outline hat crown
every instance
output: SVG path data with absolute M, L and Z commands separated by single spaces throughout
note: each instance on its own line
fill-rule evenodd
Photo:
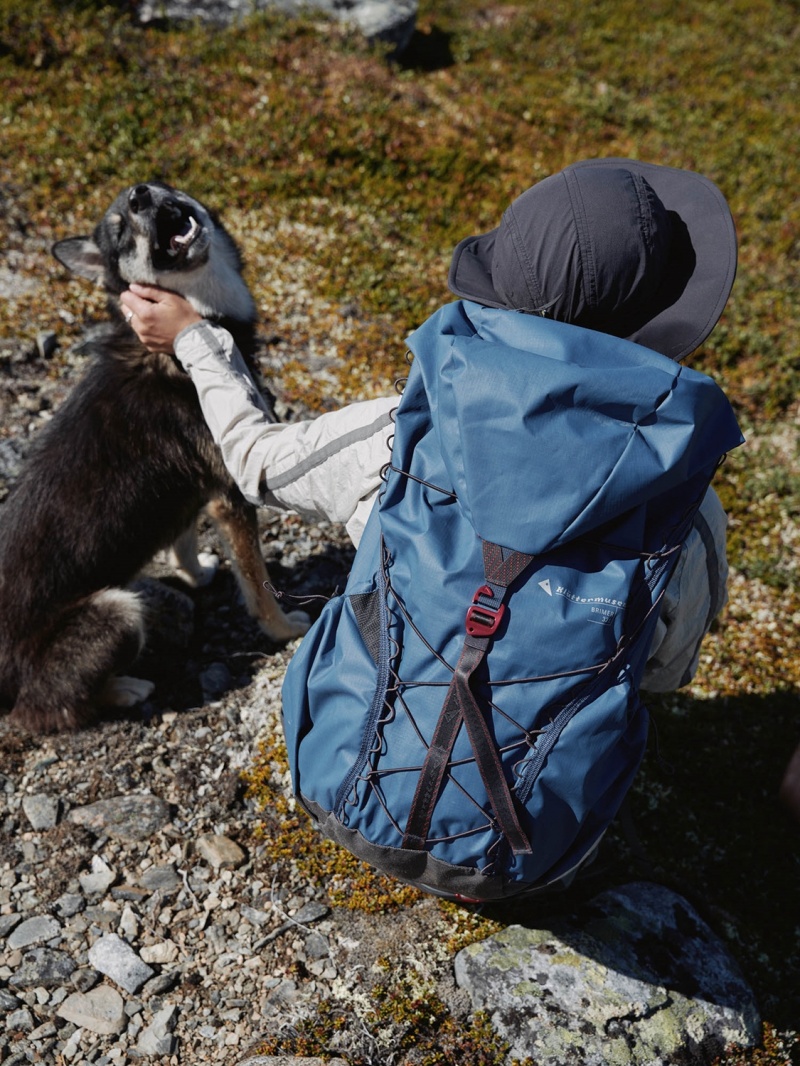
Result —
M 631 340 L 679 360 L 695 350 L 710 333 L 727 303 L 736 274 L 737 244 L 734 222 L 723 194 L 711 180 L 694 172 L 625 158 L 602 158 L 578 162 L 532 186 L 512 203 L 497 229 L 461 240 L 453 253 L 447 282 L 454 295 L 491 307 L 542 314 Z
M 570 168 L 533 186 L 514 201 L 506 211 L 497 232 L 491 269 L 495 289 L 506 307 L 540 314 L 622 336 L 636 328 L 636 315 L 648 304 L 661 284 L 669 253 L 671 226 L 668 211 L 644 177 L 622 167 L 590 167 Z

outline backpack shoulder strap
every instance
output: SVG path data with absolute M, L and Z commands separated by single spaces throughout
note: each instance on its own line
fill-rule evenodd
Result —
M 505 600 L 509 586 L 529 565 L 534 556 L 508 549 L 483 540 L 484 584 L 477 590 L 466 613 L 464 644 L 445 697 L 442 709 L 418 779 L 403 840 L 403 847 L 413 850 L 424 850 L 435 806 L 445 778 L 454 744 L 463 722 L 496 821 L 514 854 L 530 854 L 530 842 L 521 824 L 512 793 L 506 780 L 498 750 L 486 715 L 479 705 L 471 685 L 471 679 L 484 658 L 505 613 Z

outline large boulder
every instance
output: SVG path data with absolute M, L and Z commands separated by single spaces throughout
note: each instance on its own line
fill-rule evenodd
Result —
M 276 10 L 292 15 L 307 11 L 321 14 L 355 26 L 369 39 L 388 42 L 398 54 L 406 48 L 414 31 L 418 0 L 254 0 L 202 0 L 196 3 L 185 0 L 143 0 L 136 7 L 138 21 L 147 22 L 156 18 L 179 19 L 200 18 L 206 21 L 226 23 L 257 10 Z
M 760 1040 L 760 1017 L 751 991 L 725 947 L 685 899 L 663 887 L 652 883 L 634 883 L 606 892 L 547 929 L 513 926 L 460 952 L 455 960 L 456 981 L 470 993 L 474 1008 L 487 1011 L 498 1034 L 509 1042 L 511 1057 L 532 1057 L 538 1066 L 579 1066 L 694 1064 L 712 1063 L 730 1043 L 751 1047 Z

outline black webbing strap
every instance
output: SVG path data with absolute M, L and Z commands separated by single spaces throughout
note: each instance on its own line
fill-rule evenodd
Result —
M 480 707 L 471 686 L 471 679 L 483 659 L 505 612 L 504 600 L 508 587 L 528 566 L 534 556 L 509 550 L 484 540 L 483 557 L 486 582 L 476 592 L 466 617 L 466 634 L 461 654 L 446 694 L 441 712 L 419 776 L 402 845 L 412 850 L 424 850 L 435 806 L 442 788 L 457 735 L 463 722 L 496 820 L 514 854 L 530 853 L 531 845 L 519 819 L 513 796 L 506 780 L 498 750 L 487 718 Z

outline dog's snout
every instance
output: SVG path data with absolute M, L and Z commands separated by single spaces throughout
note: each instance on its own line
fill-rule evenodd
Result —
M 152 197 L 148 185 L 140 184 L 131 189 L 129 196 L 129 205 L 134 214 L 151 206 L 152 202 Z

